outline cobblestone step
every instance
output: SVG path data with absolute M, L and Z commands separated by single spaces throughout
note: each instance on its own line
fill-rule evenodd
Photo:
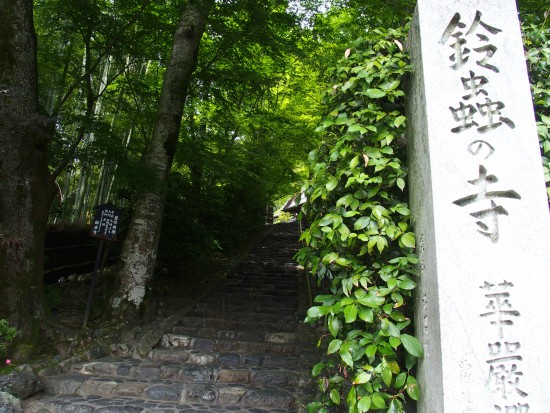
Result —
M 190 327 L 173 327 L 174 334 L 166 334 L 162 336 L 159 344 L 159 348 L 170 349 L 205 350 L 210 350 L 218 352 L 224 352 L 247 353 L 245 352 L 268 354 L 268 353 L 283 354 L 296 354 L 299 349 L 297 345 L 297 337 L 296 333 L 281 332 L 277 333 L 254 333 L 238 331 L 206 329 L 201 329 L 197 330 Z
M 295 282 L 287 277 L 295 275 L 297 271 L 295 267 L 285 266 L 277 266 L 272 264 L 270 268 L 268 263 L 259 263 L 261 264 L 248 263 L 248 264 L 236 267 L 234 271 L 227 276 L 227 280 L 240 280 L 247 279 L 251 280 L 252 285 L 256 284 L 261 281 L 272 283 L 276 285 L 286 285 L 291 284 Z M 261 268 L 250 268 L 254 265 L 261 265 Z
M 141 380 L 168 380 L 176 382 L 193 383 L 249 384 L 259 386 L 271 385 L 286 386 L 297 386 L 299 382 L 299 372 L 292 370 L 284 369 L 254 368 L 248 368 L 212 366 L 199 366 L 177 363 L 161 363 L 150 361 L 145 361 L 129 358 L 107 358 L 102 360 L 79 363 L 73 367 L 73 371 L 80 374 L 90 376 L 108 376 Z
M 223 383 L 187 383 L 162 380 L 142 380 L 114 377 L 99 377 L 73 373 L 62 376 L 53 377 L 48 380 L 46 387 L 46 394 L 88 397 L 131 397 L 139 400 L 159 402 L 169 402 L 183 404 L 191 404 L 248 407 L 261 407 L 289 409 L 294 403 L 293 387 L 287 386 L 258 386 L 246 384 L 231 385 Z
M 252 312 L 260 310 L 260 312 L 275 314 L 279 313 L 280 309 L 285 314 L 289 314 L 296 312 L 297 306 L 297 299 L 287 300 L 280 300 L 279 302 L 262 300 L 261 298 L 250 298 L 250 299 L 226 297 L 222 295 L 217 296 L 209 296 L 202 300 L 201 304 L 211 304 L 215 307 L 218 306 L 222 306 L 222 308 L 235 308 L 235 311 L 250 311 Z
M 280 368 L 286 368 L 290 369 L 296 367 L 297 364 L 295 356 L 273 354 L 269 355 L 249 353 L 237 354 L 239 353 L 218 353 L 210 351 L 153 349 L 149 352 L 148 357 L 150 360 L 160 362 L 168 362 L 185 363 L 206 366 L 214 365 L 221 366 L 240 366 L 257 367 Z
M 214 291 L 202 300 L 203 302 L 210 303 L 219 301 L 224 303 L 235 304 L 240 304 L 245 306 L 249 304 L 253 306 L 257 304 L 268 304 L 275 308 L 280 305 L 289 307 L 298 305 L 298 300 L 296 297 L 278 296 L 273 296 L 262 294 L 249 294 L 241 293 L 235 294 L 218 292 Z
M 288 283 L 277 285 L 268 282 L 262 283 L 260 282 L 256 284 L 245 283 L 245 280 L 228 280 L 221 286 L 216 287 L 215 291 L 219 293 L 237 295 L 242 294 L 246 296 L 255 295 L 261 295 L 279 297 L 279 296 L 294 297 L 297 295 L 296 286 Z
M 274 317 L 277 324 L 297 323 L 296 315 L 285 315 L 269 313 L 245 312 L 244 311 L 238 312 L 225 311 L 223 312 L 211 310 L 203 310 L 196 308 L 189 312 L 189 316 L 196 317 L 214 318 L 222 316 L 228 318 L 245 322 L 245 321 L 258 322 L 273 322 Z
M 218 300 L 213 300 L 211 301 L 203 301 L 198 303 L 195 307 L 196 309 L 210 311 L 217 311 L 221 313 L 226 311 L 233 312 L 253 312 L 267 314 L 277 314 L 286 316 L 291 315 L 296 315 L 297 311 L 297 306 L 289 306 L 277 305 L 279 306 L 267 305 L 266 303 L 259 301 L 250 302 L 246 303 L 245 301 L 235 303 L 227 302 L 222 302 Z
M 187 316 L 183 318 L 178 322 L 178 326 L 187 327 L 191 327 L 197 329 L 203 328 L 221 330 L 237 330 L 245 332 L 292 332 L 296 330 L 296 324 L 284 323 L 277 323 L 276 320 L 277 315 L 273 314 L 274 321 L 270 322 L 265 321 L 263 322 L 243 321 L 230 318 L 208 318 Z M 220 314 L 220 316 L 227 316 L 224 314 Z
M 133 398 L 127 397 L 112 397 L 108 398 L 95 396 L 86 397 L 59 395 L 57 396 L 43 397 L 24 402 L 23 411 L 30 413 L 219 413 L 223 412 L 240 413 L 293 413 L 297 411 L 294 407 L 281 409 L 277 408 L 266 409 L 265 407 L 255 407 L 247 408 L 236 406 L 221 407 L 213 405 L 209 406 L 195 403 L 163 402 L 164 401 L 144 400 L 137 401 Z

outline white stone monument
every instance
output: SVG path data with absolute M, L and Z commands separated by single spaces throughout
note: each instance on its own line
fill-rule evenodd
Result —
M 421 395 L 418 413 L 550 413 L 550 328 L 548 315 L 550 308 L 550 233 L 549 214 L 536 129 L 515 0 L 419 0 L 409 41 L 413 70 L 409 100 L 409 151 L 411 203 L 420 261 L 419 284 L 416 294 L 416 329 L 426 355 L 419 363 L 418 376 Z

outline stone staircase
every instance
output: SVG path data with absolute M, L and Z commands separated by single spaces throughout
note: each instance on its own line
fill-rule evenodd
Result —
M 23 411 L 34 413 L 86 413 L 237 412 L 259 413 L 266 412 L 302 412 L 312 389 L 308 374 L 311 363 L 309 356 L 313 347 L 307 338 L 309 327 L 301 325 L 306 309 L 305 290 L 303 286 L 303 274 L 292 260 L 299 234 L 297 223 L 273 225 L 254 249 L 227 275 L 227 279 L 201 300 L 168 332 L 160 337 L 158 345 L 149 352 L 145 358 L 114 356 L 75 364 L 67 374 L 46 378 L 46 392 L 24 402 Z

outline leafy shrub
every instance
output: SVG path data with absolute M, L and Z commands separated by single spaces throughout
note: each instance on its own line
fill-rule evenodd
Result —
M 393 413 L 402 412 L 408 398 L 417 400 L 419 392 L 413 369 L 417 358 L 423 356 L 422 345 L 411 333 L 412 291 L 415 287 L 417 257 L 414 252 L 415 236 L 411 230 L 406 188 L 406 154 L 404 146 L 405 125 L 403 79 L 410 69 L 407 55 L 402 51 L 402 41 L 406 37 L 407 28 L 395 30 L 377 29 L 355 43 L 331 73 L 334 85 L 324 98 L 330 112 L 317 130 L 324 132 L 325 140 L 309 157 L 311 178 L 304 188 L 308 201 L 303 209 L 309 226 L 300 237 L 305 244 L 296 257 L 319 280 L 329 284 L 329 291 L 316 297 L 316 305 L 308 310 L 306 322 L 322 321 L 328 331 L 319 342 L 326 348 L 327 358 L 313 368 L 313 375 L 317 377 L 322 399 L 308 404 L 308 411 L 328 412 L 331 406 L 345 404 L 350 412 L 385 411 Z
M 0 362 L 4 363 L 3 362 L 7 355 L 7 347 L 9 343 L 13 341 L 16 337 L 18 333 L 17 329 L 9 326 L 8 321 L 4 319 L 0 319 Z

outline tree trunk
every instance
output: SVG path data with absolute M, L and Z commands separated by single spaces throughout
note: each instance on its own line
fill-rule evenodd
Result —
M 118 308 L 126 318 L 134 317 L 144 301 L 148 283 L 154 270 L 165 202 L 166 181 L 171 167 L 179 135 L 183 110 L 191 75 L 196 67 L 199 44 L 206 25 L 207 16 L 215 0 L 188 0 L 174 36 L 171 59 L 164 76 L 163 83 L 153 135 L 144 158 L 144 167 L 151 171 L 155 179 L 155 185 L 139 194 L 134 212 L 123 247 L 120 259 L 118 275 L 119 279 L 118 295 L 113 302 L 113 307 Z
M 54 186 L 48 171 L 46 149 L 54 124 L 38 114 L 36 43 L 33 21 L 33 0 L 0 0 L 0 318 L 5 318 L 22 333 L 18 338 L 18 351 L 13 358 L 25 359 L 38 339 L 37 321 L 45 312 L 43 289 L 43 246 L 49 206 L 54 192 Z

